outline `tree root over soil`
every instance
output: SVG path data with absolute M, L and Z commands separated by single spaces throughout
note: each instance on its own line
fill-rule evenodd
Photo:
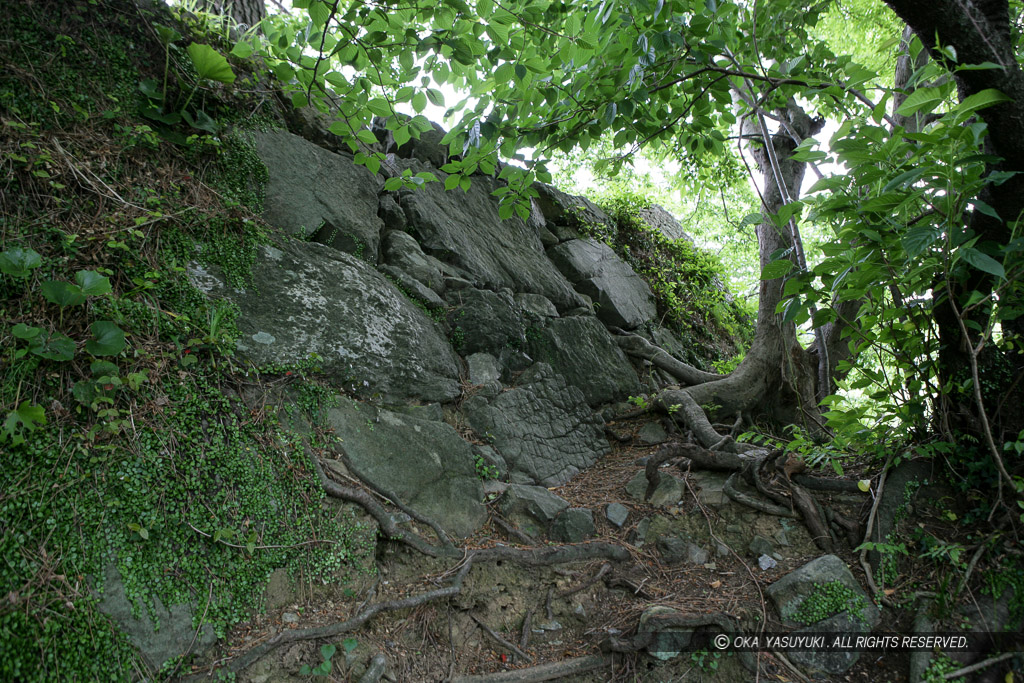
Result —
M 440 543 L 436 546 L 417 534 L 400 530 L 391 515 L 366 491 L 339 484 L 328 477 L 318 457 L 307 448 L 306 452 L 325 491 L 331 497 L 358 504 L 377 521 L 381 532 L 387 539 L 400 542 L 421 553 L 434 558 L 458 560 L 449 573 L 455 573 L 450 585 L 411 596 L 370 604 L 350 619 L 320 627 L 283 631 L 269 640 L 252 648 L 226 665 L 225 669 L 236 674 L 280 646 L 293 642 L 333 637 L 358 629 L 377 614 L 414 608 L 431 602 L 453 597 L 461 592 L 463 582 L 475 563 L 502 560 L 535 567 L 598 559 L 620 562 L 631 558 L 630 552 L 624 546 L 603 542 L 533 548 L 516 548 L 505 546 L 481 549 L 456 548 L 440 525 L 400 502 L 392 492 L 367 484 L 379 494 L 393 502 L 411 517 L 427 525 L 434 531 Z M 584 664 L 572 660 L 535 669 L 540 676 L 545 671 L 564 671 L 559 676 L 571 674 Z M 346 455 L 339 445 L 332 448 L 339 459 L 348 464 Z M 549 678 L 524 677 L 506 679 L 518 681 L 549 680 Z M 598 657 L 592 661 L 584 659 L 595 666 L 606 663 L 606 658 Z M 197 674 L 191 678 L 196 681 L 205 674 Z M 514 650 L 519 649 L 509 643 L 504 643 Z M 349 466 L 349 470 L 358 476 L 357 472 Z M 520 656 L 530 659 L 523 651 Z

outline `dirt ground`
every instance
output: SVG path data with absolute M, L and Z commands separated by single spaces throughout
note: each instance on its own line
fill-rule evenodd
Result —
M 765 586 L 822 554 L 802 522 L 759 513 L 728 500 L 720 491 L 723 475 L 681 470 L 677 464 L 662 469 L 686 482 L 681 503 L 660 508 L 635 500 L 625 489 L 656 447 L 630 444 L 614 443 L 612 453 L 553 492 L 574 506 L 592 509 L 597 527 L 597 538 L 625 545 L 632 555 L 628 562 L 612 563 L 601 560 L 543 568 L 524 567 L 508 560 L 474 564 L 457 596 L 408 610 L 378 615 L 359 630 L 329 641 L 337 645 L 330 681 L 359 681 L 372 657 L 382 652 L 388 662 L 385 680 L 405 682 L 449 681 L 460 676 L 490 674 L 601 653 L 600 644 L 611 636 L 633 635 L 644 612 L 657 605 L 688 614 L 727 613 L 750 630 L 784 631 L 764 593 Z M 361 576 L 341 589 L 303 586 L 279 589 L 266 613 L 232 631 L 220 656 L 225 661 L 287 628 L 307 628 L 346 620 L 371 603 L 421 593 L 447 585 L 461 563 L 432 559 L 393 542 L 379 542 L 376 576 Z M 618 656 L 612 665 L 561 679 L 567 681 L 807 681 L 782 656 L 759 652 L 757 676 L 741 666 L 736 656 L 705 650 L 682 653 L 665 661 L 643 653 Z M 244 682 L 313 680 L 299 669 L 320 664 L 323 641 L 311 640 L 277 648 L 237 676 Z M 900 683 L 909 679 L 907 655 L 864 654 L 846 675 L 822 680 Z M 666 564 L 657 548 L 658 537 L 678 535 L 709 551 L 705 564 Z M 870 496 L 824 494 L 821 499 L 850 519 L 863 520 L 871 503 Z M 493 518 L 464 545 L 470 549 L 523 544 L 503 531 Z M 755 533 L 773 541 L 778 566 L 763 571 L 747 547 Z M 908 627 L 906 613 L 883 609 L 879 631 L 894 631 Z M 605 518 L 605 506 L 616 501 L 631 511 L 621 529 Z M 843 542 L 837 551 L 864 586 L 863 575 L 851 544 Z M 621 432 L 634 435 L 646 420 L 638 419 L 614 425 Z

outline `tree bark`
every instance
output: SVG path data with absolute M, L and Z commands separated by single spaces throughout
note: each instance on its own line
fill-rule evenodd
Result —
M 236 24 L 244 25 L 246 29 L 256 26 L 266 15 L 265 0 L 202 0 L 209 12 L 230 16 Z
M 980 237 L 978 247 L 1008 244 L 1012 238 L 1011 226 L 1024 214 L 1024 71 L 1019 67 L 1012 38 L 1009 5 L 1005 0 L 978 0 L 971 2 L 944 0 L 924 4 L 911 0 L 886 0 L 887 4 L 903 19 L 936 60 L 949 61 L 939 48 L 953 47 L 959 65 L 994 63 L 998 68 L 958 71 L 953 74 L 961 100 L 987 89 L 997 89 L 1011 100 L 980 111 L 979 116 L 988 125 L 987 152 L 1002 159 L 987 165 L 986 175 L 994 171 L 1016 172 L 1005 183 L 987 185 L 979 198 L 994 208 L 1000 220 L 976 210 L 969 215 L 967 228 Z M 947 387 L 966 379 L 964 371 L 969 364 L 968 340 L 961 335 L 958 310 L 962 310 L 962 298 L 973 291 L 991 292 L 997 282 L 993 276 L 974 269 L 965 280 L 949 282 L 953 300 L 938 293 L 946 289 L 945 282 L 937 283 L 933 313 L 940 339 L 939 364 L 940 381 Z M 1005 358 L 991 343 L 978 362 L 1003 369 L 989 374 L 985 401 L 988 414 L 1000 416 L 996 428 L 1003 438 L 1015 437 L 1024 424 L 1024 419 L 1000 408 L 1008 404 L 1020 404 L 1022 382 L 1020 363 L 1013 358 Z M 979 435 L 966 395 L 959 398 L 948 416 L 952 430 Z M 1024 316 L 1001 322 L 1004 338 L 1024 336 Z M 974 319 L 984 328 L 986 319 Z

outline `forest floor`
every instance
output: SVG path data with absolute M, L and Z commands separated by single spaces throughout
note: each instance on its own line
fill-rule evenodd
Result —
M 359 681 L 369 658 L 383 652 L 388 662 L 387 678 L 397 681 L 449 681 L 459 676 L 493 674 L 600 653 L 599 644 L 610 635 L 635 633 L 645 611 L 657 606 L 688 614 L 723 613 L 771 633 L 786 632 L 765 596 L 766 586 L 822 554 L 801 522 L 785 520 L 743 508 L 721 496 L 709 474 L 665 467 L 687 484 L 680 504 L 660 508 L 635 500 L 625 488 L 658 446 L 640 446 L 637 438 L 615 443 L 611 453 L 561 487 L 550 489 L 574 506 L 594 510 L 597 539 L 625 545 L 632 559 L 621 563 L 591 562 L 545 568 L 522 567 L 508 561 L 476 564 L 467 577 L 460 594 L 448 600 L 379 616 L 339 641 L 330 680 Z M 283 629 L 321 626 L 349 619 L 370 603 L 403 597 L 439 588 L 458 568 L 460 562 L 432 559 L 397 544 L 382 541 L 377 554 L 378 576 L 358 578 L 343 594 L 312 590 L 232 631 L 220 656 L 229 658 L 271 638 Z M 613 666 L 559 679 L 569 681 L 806 681 L 783 656 L 767 652 L 758 653 L 758 675 L 743 669 L 735 655 L 699 649 L 664 660 L 643 653 L 618 656 Z M 279 647 L 240 675 L 240 681 L 310 680 L 297 674 L 304 663 L 315 667 L 322 659 L 319 649 L 325 641 L 305 641 Z M 654 542 L 641 543 L 636 528 L 645 518 L 686 535 L 711 552 L 706 564 L 666 564 Z M 908 681 L 908 654 L 863 653 L 850 671 L 827 680 L 894 682 Z M 463 545 L 469 549 L 508 545 L 527 548 L 495 522 L 496 510 L 486 525 Z M 776 545 L 779 566 L 763 571 L 747 547 L 753 534 L 785 541 Z M 849 518 L 864 521 L 872 498 L 836 494 L 822 499 Z M 878 631 L 901 631 L 911 626 L 913 611 L 883 609 Z M 906 566 L 895 592 L 921 586 L 927 579 L 920 567 Z M 867 586 L 854 549 L 845 542 L 836 551 L 863 585 Z M 605 505 L 617 502 L 631 510 L 626 523 L 619 529 L 604 516 Z M 620 434 L 633 437 L 649 418 L 639 418 L 612 425 Z M 501 644 L 487 629 L 508 643 Z

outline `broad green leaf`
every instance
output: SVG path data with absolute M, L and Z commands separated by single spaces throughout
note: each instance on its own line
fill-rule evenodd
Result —
M 366 106 L 372 113 L 379 116 L 388 117 L 393 115 L 393 111 L 391 106 L 388 101 L 382 98 L 376 98 L 369 101 Z
M 78 305 L 82 304 L 86 299 L 85 295 L 80 287 L 63 281 L 46 281 L 41 284 L 40 289 L 43 295 L 46 300 L 63 307 Z
M 994 89 L 986 89 L 969 96 L 959 103 L 954 110 L 958 115 L 958 119 L 963 117 L 959 115 L 969 114 L 994 105 L 1009 101 L 1012 99 L 998 90 Z
M 1006 275 L 1003 265 L 991 257 L 976 249 L 972 248 L 967 248 L 960 251 L 963 260 L 972 266 L 982 271 L 1005 279 Z
M 415 94 L 412 99 L 412 104 L 413 108 L 417 113 L 421 113 L 427 106 L 427 96 L 425 92 L 420 91 Z
M 459 184 L 460 176 L 455 174 L 449 176 L 445 179 L 444 186 L 446 191 L 455 189 Z
M 399 148 L 406 144 L 411 138 L 411 133 L 408 125 L 403 125 L 395 130 L 393 134 L 396 144 Z
M 942 88 L 919 88 L 910 94 L 907 98 L 900 106 L 897 111 L 898 115 L 909 116 L 918 112 L 923 113 L 927 113 L 934 109 L 944 98 Z
M 153 26 L 158 35 L 158 39 L 163 46 L 166 47 L 182 38 L 182 35 L 174 29 L 163 25 L 154 23 Z
M 378 141 L 375 135 L 369 129 L 362 129 L 357 132 L 356 136 L 359 140 L 368 145 L 375 145 Z M 335 123 L 342 125 L 340 121 Z
M 337 649 L 335 645 L 331 644 L 326 644 L 322 646 L 320 650 L 322 658 L 326 661 L 331 659 L 335 653 Z
M 231 51 L 232 55 L 241 59 L 247 59 L 253 54 L 254 49 L 251 43 L 245 39 L 235 44 Z
M 391 192 L 396 191 L 401 188 L 404 184 L 402 179 L 398 177 L 393 177 L 386 180 L 384 186 L 384 190 Z
M 42 262 L 41 257 L 37 252 L 30 248 L 26 248 L 14 247 L 14 248 L 0 252 L 0 272 L 18 278 L 26 278 L 32 270 L 41 266 Z
M 308 11 L 314 28 L 321 29 L 327 22 L 331 11 L 331 7 L 328 3 L 321 0 L 314 0 L 309 6 Z
M 498 67 L 495 72 L 494 75 L 495 82 L 500 85 L 506 83 L 512 79 L 515 73 L 515 66 L 509 62 L 505 62 Z
M 77 272 L 75 278 L 81 289 L 82 293 L 88 296 L 95 296 L 110 293 L 112 289 L 108 278 L 94 271 L 81 270 Z
M 870 489 L 870 480 L 866 479 L 858 480 L 858 489 L 866 494 Z
M 90 329 L 95 338 L 86 342 L 85 347 L 88 352 L 96 356 L 104 356 L 115 355 L 125 348 L 125 334 L 115 323 L 108 321 L 97 321 L 92 324 Z
M 19 323 L 14 326 L 11 331 L 16 338 L 28 340 L 34 339 L 44 332 L 43 328 L 33 326 L 29 326 L 23 323 Z
M 236 77 L 225 57 L 208 45 L 196 43 L 192 43 L 186 48 L 199 77 L 224 83 L 233 83 Z
M 38 337 L 30 341 L 29 349 L 31 353 L 50 360 L 59 361 L 68 361 L 74 359 L 75 349 L 75 344 L 70 338 L 63 334 L 59 333 L 53 333 L 48 335 Z
M 934 228 L 928 227 L 917 227 L 909 230 L 901 240 L 904 249 L 911 258 L 915 258 L 925 251 L 938 237 L 938 233 Z
M 770 262 L 763 269 L 760 278 L 762 280 L 772 280 L 786 275 L 790 272 L 794 265 L 790 260 L 783 259 Z
M 24 443 L 24 433 L 30 432 L 42 425 L 46 424 L 45 410 L 40 406 L 31 404 L 26 400 L 21 403 L 16 410 L 9 412 L 0 431 L 0 443 L 9 438 L 13 446 Z

